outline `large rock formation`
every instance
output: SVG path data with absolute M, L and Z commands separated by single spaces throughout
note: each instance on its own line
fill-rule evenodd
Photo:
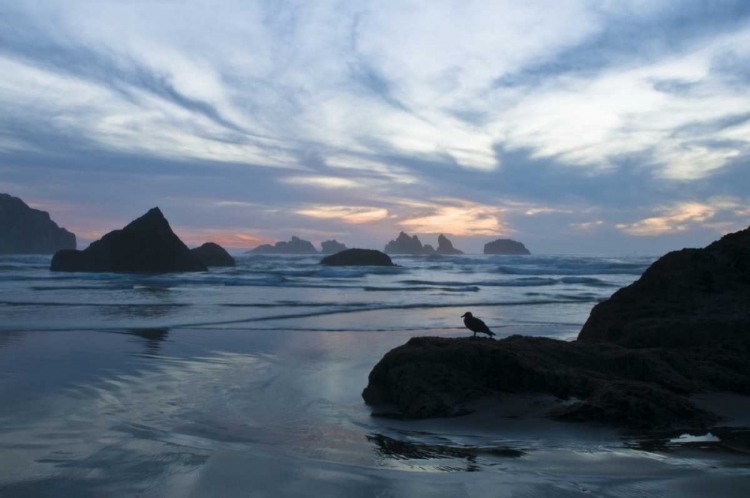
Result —
M 192 254 L 204 265 L 207 267 L 232 267 L 236 265 L 236 261 L 224 248 L 217 244 L 212 242 L 208 242 L 197 248 L 191 249 Z
M 0 254 L 53 254 L 60 249 L 76 249 L 76 238 L 74 234 L 60 227 L 52 220 L 47 212 L 31 208 L 20 199 L 9 195 L 0 193 Z
M 483 254 L 506 255 L 529 255 L 530 251 L 522 243 L 509 239 L 499 239 L 485 244 Z
M 377 250 L 363 249 L 348 249 L 326 257 L 321 260 L 320 264 L 331 266 L 395 266 L 389 256 Z
M 343 251 L 347 249 L 346 245 L 335 240 L 331 240 L 325 241 L 321 243 L 322 253 L 325 254 L 334 254 Z
M 671 347 L 715 343 L 720 340 L 731 340 L 734 335 L 750 335 L 750 228 L 727 236 L 703 249 L 686 249 L 669 253 L 654 263 L 635 283 L 618 291 L 608 300 L 594 307 L 579 336 L 579 341 L 592 342 L 612 342 L 628 347 Z
M 390 241 L 385 247 L 384 252 L 388 254 L 405 254 L 414 255 L 425 254 L 422 244 L 416 235 L 410 236 L 402 231 L 395 240 Z
M 63 250 L 56 253 L 52 258 L 51 271 L 82 272 L 156 273 L 206 271 L 206 266 L 201 263 L 171 229 L 170 225 L 158 208 L 153 208 L 144 215 L 129 224 L 123 229 L 110 232 L 83 251 Z
M 266 244 L 259 246 L 248 252 L 255 254 L 319 254 L 311 242 L 293 236 L 291 241 L 286 242 L 284 241 L 278 242 L 274 245 Z
M 436 251 L 437 254 L 446 255 L 459 255 L 464 254 L 463 251 L 454 248 L 452 242 L 446 237 L 441 233 L 438 238 L 438 247 Z
M 695 406 L 689 396 L 700 391 L 725 391 L 750 395 L 750 277 L 750 229 L 726 236 L 705 249 L 672 252 L 653 264 L 636 283 L 615 293 L 611 299 L 596 306 L 575 343 L 543 338 L 514 336 L 498 341 L 487 339 L 418 337 L 388 353 L 374 368 L 362 396 L 369 405 L 393 405 L 406 419 L 456 415 L 472 411 L 477 401 L 487 396 L 512 393 L 550 395 L 562 400 L 547 415 L 569 421 L 596 421 L 637 428 L 702 427 L 715 422 L 717 417 Z

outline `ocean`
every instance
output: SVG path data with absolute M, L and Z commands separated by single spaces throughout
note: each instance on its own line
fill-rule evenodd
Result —
M 750 457 L 710 434 L 627 435 L 612 428 L 520 417 L 499 418 L 478 414 L 452 419 L 405 421 L 372 417 L 360 396 L 372 367 L 389 350 L 418 335 L 466 336 L 460 316 L 468 310 L 485 321 L 500 338 L 517 333 L 573 340 L 595 304 L 639 277 L 655 257 L 527 256 L 394 256 L 395 268 L 331 268 L 318 265 L 320 257 L 240 255 L 236 267 L 191 274 L 142 275 L 50 273 L 48 256 L 0 256 L 0 496 L 468 496 L 705 496 L 743 496 L 750 485 Z

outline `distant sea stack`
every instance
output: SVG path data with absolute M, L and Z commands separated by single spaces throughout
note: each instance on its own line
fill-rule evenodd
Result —
M 123 229 L 110 232 L 83 251 L 71 250 L 62 250 L 53 255 L 51 271 L 80 272 L 154 273 L 207 271 L 206 266 L 200 262 L 172 230 L 159 208 L 153 208 L 144 215 L 129 224 Z
M 452 242 L 446 237 L 441 233 L 438 238 L 438 247 L 435 253 L 443 255 L 459 255 L 464 254 L 463 251 L 454 248 Z
M 379 251 L 368 249 L 348 249 L 326 257 L 319 264 L 331 266 L 395 266 L 389 256 Z
M 311 242 L 293 236 L 290 242 L 278 242 L 274 245 L 266 244 L 257 247 L 249 252 L 255 254 L 295 254 L 299 255 L 312 254 L 319 254 Z
M 321 243 L 322 251 L 320 251 L 324 254 L 334 254 L 343 251 L 347 249 L 346 245 L 337 241 L 335 240 L 329 240 Z
M 498 239 L 484 245 L 484 254 L 501 255 L 531 255 L 530 251 L 522 243 L 509 239 Z
M 384 252 L 388 254 L 404 254 L 415 255 L 426 254 L 423 246 L 419 239 L 416 235 L 410 236 L 402 231 L 395 240 L 390 241 L 385 247 Z
M 0 254 L 53 254 L 59 250 L 76 248 L 76 235 L 60 227 L 52 220 L 47 212 L 31 208 L 20 199 L 9 195 L 0 193 Z
M 197 248 L 191 249 L 192 254 L 204 265 L 207 267 L 232 267 L 236 265 L 236 261 L 224 248 L 217 244 L 212 242 L 208 242 Z

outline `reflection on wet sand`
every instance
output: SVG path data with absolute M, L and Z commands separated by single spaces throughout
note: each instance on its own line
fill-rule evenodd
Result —
M 366 436 L 367 440 L 375 445 L 377 454 L 383 457 L 398 460 L 452 460 L 458 464 L 465 461 L 465 467 L 457 466 L 449 463 L 435 466 L 436 470 L 460 470 L 472 472 L 481 470 L 481 466 L 477 464 L 477 458 L 483 456 L 488 457 L 519 458 L 524 455 L 524 451 L 502 446 L 454 446 L 434 444 L 392 438 L 382 434 L 371 434 Z M 415 466 L 419 466 L 420 462 L 415 462 Z
M 146 342 L 145 347 L 145 356 L 159 356 L 161 343 L 167 339 L 170 330 L 165 328 L 161 329 L 157 328 L 155 329 L 138 329 L 130 331 L 130 334 L 145 339 Z

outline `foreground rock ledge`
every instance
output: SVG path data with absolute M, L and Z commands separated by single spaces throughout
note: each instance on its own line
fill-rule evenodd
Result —
M 472 412 L 474 403 L 495 393 L 544 394 L 568 400 L 546 415 L 560 420 L 600 422 L 630 428 L 660 429 L 678 427 L 705 427 L 717 422 L 717 417 L 694 406 L 689 399 L 691 393 L 708 390 L 729 391 L 750 394 L 750 367 L 746 360 L 750 351 L 750 341 L 736 341 L 731 344 L 718 344 L 711 349 L 700 348 L 669 351 L 662 349 L 629 349 L 613 344 L 570 342 L 534 337 L 512 336 L 502 340 L 462 338 L 417 337 L 386 354 L 370 373 L 369 382 L 362 395 L 368 405 L 389 405 L 396 408 L 401 416 L 408 419 L 455 416 Z
M 372 371 L 362 397 L 371 405 L 392 404 L 408 419 L 457 415 L 472 410 L 472 403 L 494 393 L 546 394 L 570 401 L 553 409 L 548 416 L 566 420 L 603 422 L 633 428 L 701 427 L 716 421 L 717 417 L 694 406 L 688 397 L 700 391 L 723 391 L 750 395 L 750 229 L 727 235 L 703 249 L 686 249 L 669 253 L 653 264 L 638 281 L 620 290 L 593 309 L 576 342 L 515 336 L 500 341 L 419 337 L 385 355 Z

